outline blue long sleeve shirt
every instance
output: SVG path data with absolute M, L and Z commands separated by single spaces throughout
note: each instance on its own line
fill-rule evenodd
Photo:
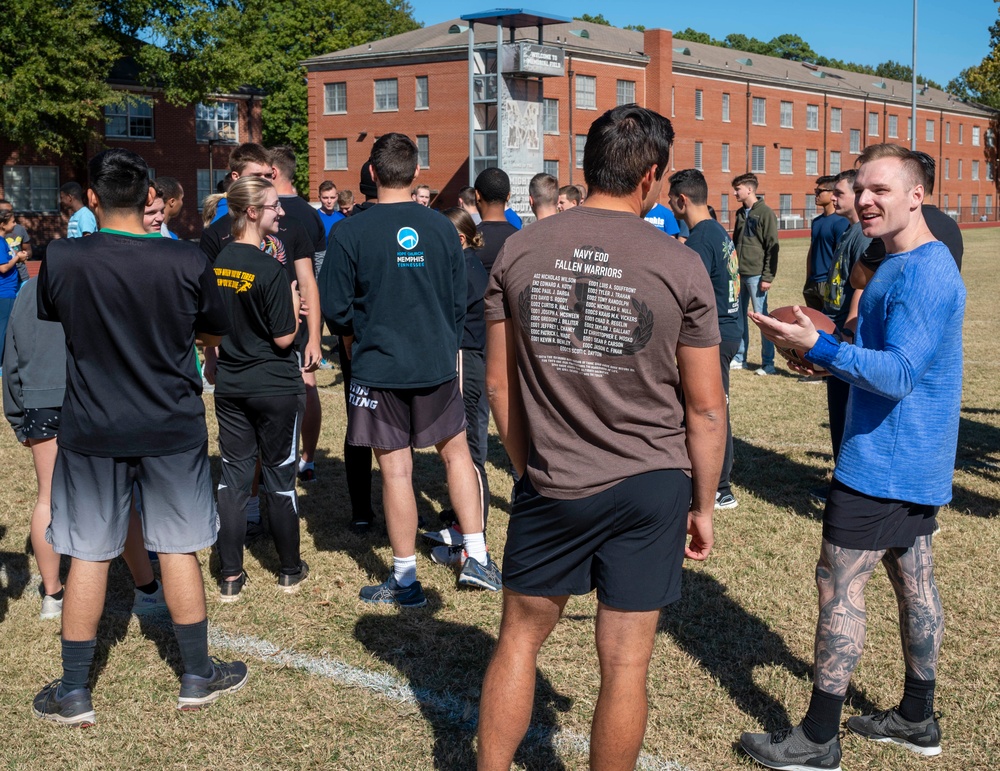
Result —
M 955 262 L 945 245 L 935 240 L 906 253 L 888 255 L 866 287 L 860 303 L 856 345 L 845 344 L 824 333 L 805 357 L 851 384 L 844 438 L 834 475 L 843 484 L 867 495 L 928 505 L 943 505 L 951 501 L 959 422 L 962 384 L 962 330 L 966 292 Z

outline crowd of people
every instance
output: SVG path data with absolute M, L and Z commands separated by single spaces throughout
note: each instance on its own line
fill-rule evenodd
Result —
M 355 534 L 373 530 L 372 458 L 380 464 L 382 508 L 393 559 L 386 581 L 359 589 L 360 601 L 415 609 L 428 603 L 417 574 L 418 515 L 413 486 L 413 448 L 435 447 L 444 465 L 451 506 L 427 532 L 431 561 L 454 568 L 459 586 L 504 593 L 498 645 L 483 682 L 478 737 L 479 768 L 508 769 L 531 720 L 537 656 L 571 596 L 597 592 L 596 646 L 602 669 L 590 744 L 592 768 L 633 768 L 646 726 L 646 681 L 660 608 L 679 599 L 682 561 L 707 559 L 714 543 L 713 511 L 736 507 L 729 402 L 730 372 L 748 368 L 750 322 L 762 330 L 760 375 L 774 375 L 774 352 L 804 351 L 792 365 L 806 382 L 826 381 L 835 468 L 830 486 L 814 493 L 826 503 L 817 579 L 820 603 L 812 700 L 801 725 L 768 734 L 743 734 L 741 748 L 765 767 L 839 769 L 841 706 L 864 643 L 864 584 L 882 561 L 899 601 L 906 678 L 899 706 L 846 721 L 851 732 L 931 756 L 942 751 L 933 695 L 943 624 L 931 550 L 937 508 L 950 500 L 961 388 L 961 327 L 964 310 L 960 233 L 923 202 L 933 188 L 933 160 L 891 144 L 868 147 L 855 169 L 816 180 L 817 215 L 804 271 L 803 305 L 826 314 L 835 332 L 821 332 L 798 307 L 790 324 L 768 316 L 767 294 L 778 274 L 778 224 L 751 173 L 732 180 L 738 210 L 731 236 L 714 217 L 705 176 L 694 168 L 667 174 L 674 135 L 669 119 L 631 104 L 604 113 L 589 129 L 583 162 L 586 189 L 539 173 L 529 182 L 530 224 L 509 208 L 511 181 L 501 168 L 487 168 L 442 211 L 432 209 L 433 191 L 419 180 L 416 144 L 393 132 L 376 139 L 355 193 L 323 181 L 317 210 L 296 194 L 294 152 L 246 142 L 232 150 L 224 190 L 204 201 L 201 245 L 177 239 L 168 226 L 185 201 L 176 179 L 150 180 L 144 159 L 126 150 L 107 150 L 90 161 L 88 187 L 65 184 L 60 197 L 70 216 L 67 238 L 51 242 L 37 282 L 19 278 L 31 239 L 0 205 L 9 258 L 0 268 L 0 312 L 6 325 L 3 371 L 4 409 L 18 439 L 31 449 L 39 484 L 30 537 L 42 577 L 42 617 L 62 619 L 62 675 L 34 697 L 34 715 L 73 727 L 97 720 L 88 685 L 110 561 L 123 552 L 135 581 L 135 612 L 169 611 L 184 665 L 177 708 L 198 709 L 247 684 L 247 666 L 209 657 L 204 585 L 196 552 L 211 546 L 219 553 L 221 603 L 244 598 L 244 544 L 270 535 L 278 556 L 277 588 L 291 595 L 310 577 L 301 555 L 297 485 L 313 483 L 322 416 L 316 385 L 324 323 L 336 340 L 348 420 L 343 455 Z M 490 414 L 507 454 L 513 488 L 502 570 L 486 545 L 491 493 L 486 467 Z M 202 386 L 213 388 L 222 476 L 211 480 Z M 63 586 L 59 555 L 72 558 Z M 937 431 L 920 430 L 932 410 Z

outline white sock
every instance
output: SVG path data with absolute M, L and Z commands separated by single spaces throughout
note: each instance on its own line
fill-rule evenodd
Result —
M 298 469 L 300 473 L 301 472 L 307 469 L 314 469 L 314 462 L 306 462 L 300 458 L 298 465 Z
M 244 510 L 248 522 L 256 523 L 260 523 L 261 519 L 259 496 L 252 496 L 248 498 Z
M 481 531 L 476 533 L 467 533 L 463 534 L 465 551 L 470 558 L 474 559 L 482 565 L 486 565 L 488 559 L 484 532 Z
M 416 555 L 408 557 L 393 557 L 393 574 L 397 584 L 401 587 L 406 587 L 411 585 L 416 579 Z

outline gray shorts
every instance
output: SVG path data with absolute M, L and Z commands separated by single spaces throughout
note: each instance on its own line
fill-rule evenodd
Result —
M 109 458 L 85 455 L 60 447 L 55 465 L 52 484 L 52 519 L 46 536 L 56 552 L 89 561 L 100 561 L 114 558 L 123 552 L 129 523 L 129 511 L 134 483 L 141 493 L 141 516 L 146 549 L 160 553 L 190 553 L 214 544 L 217 538 L 218 520 L 212 489 L 212 481 L 206 445 L 174 455 L 125 458 Z

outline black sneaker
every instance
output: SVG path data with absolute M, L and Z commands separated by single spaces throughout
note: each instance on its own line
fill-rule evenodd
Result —
M 382 584 L 364 587 L 360 590 L 359 598 L 366 603 L 381 604 L 395 604 L 405 608 L 416 608 L 426 606 L 427 601 L 419 581 L 415 581 L 407 587 L 400 587 L 396 581 L 394 575 L 390 574 L 389 578 Z
M 60 695 L 61 680 L 55 680 L 44 687 L 33 700 L 33 713 L 35 717 L 55 722 L 61 725 L 81 728 L 95 726 L 96 716 L 92 706 L 90 689 L 82 688 Z
M 232 581 L 225 580 L 225 577 L 220 583 L 220 588 L 219 601 L 225 603 L 234 602 L 239 600 L 243 588 L 247 581 L 247 577 L 244 570 L 239 577 Z
M 913 722 L 905 720 L 895 707 L 869 716 L 860 716 L 852 717 L 847 720 L 847 727 L 853 733 L 877 742 L 898 744 L 922 756 L 938 756 L 941 752 L 941 733 L 937 713 L 923 721 Z
M 227 663 L 212 656 L 213 675 L 207 678 L 185 673 L 181 679 L 181 686 L 176 709 L 186 711 L 199 709 L 212 703 L 224 694 L 239 691 L 248 681 L 248 668 L 243 662 L 236 661 Z
M 297 472 L 297 476 L 299 483 L 310 483 L 316 481 L 316 476 L 314 468 L 308 467 Z
M 818 769 L 825 771 L 840 771 L 841 749 L 838 735 L 825 744 L 814 743 L 807 738 L 801 725 L 768 733 L 743 733 L 739 745 L 749 756 L 762 765 L 771 769 L 782 769 L 786 771 L 814 771 Z
M 293 574 L 280 574 L 278 581 L 280 590 L 289 594 L 295 593 L 299 590 L 301 582 L 305 580 L 309 574 L 309 567 L 303 559 L 300 563 L 300 567 L 298 572 Z

